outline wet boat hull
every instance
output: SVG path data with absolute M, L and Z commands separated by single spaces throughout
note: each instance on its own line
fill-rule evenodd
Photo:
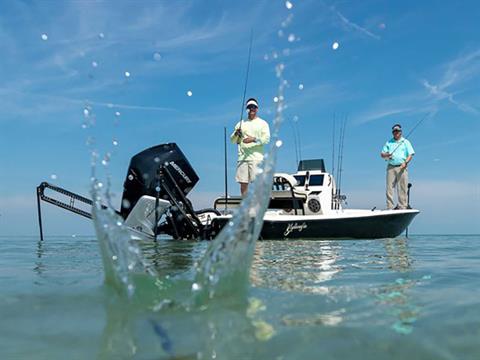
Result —
M 374 216 L 313 220 L 286 221 L 272 220 L 265 220 L 261 234 L 261 239 L 311 239 L 334 238 L 368 239 L 385 238 L 391 238 L 399 236 L 406 229 L 418 212 L 408 212 L 410 213 L 389 214 L 378 216 Z
M 309 239 L 366 239 L 389 238 L 396 237 L 403 233 L 412 221 L 419 211 L 409 211 L 386 211 L 383 215 L 373 211 L 371 215 L 354 216 L 317 218 L 298 216 L 278 216 L 270 218 L 266 215 L 259 240 Z M 220 222 L 216 225 L 222 228 L 228 219 L 214 219 Z

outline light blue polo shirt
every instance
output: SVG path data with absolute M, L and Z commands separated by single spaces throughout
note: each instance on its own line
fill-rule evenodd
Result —
M 415 154 L 414 150 L 410 142 L 406 139 L 402 137 L 397 141 L 393 138 L 386 142 L 386 143 L 383 147 L 382 152 L 392 154 L 392 158 L 388 160 L 388 164 L 396 166 L 400 165 L 405 162 L 408 156 Z

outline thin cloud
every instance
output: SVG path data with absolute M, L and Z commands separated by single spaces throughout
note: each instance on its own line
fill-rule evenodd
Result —
M 332 9 L 337 16 L 338 16 L 342 23 L 346 25 L 347 27 L 357 31 L 376 40 L 380 40 L 382 38 L 381 37 L 373 33 L 367 29 L 353 22 L 346 17 L 339 11 L 337 10 L 333 7 Z
M 457 88 L 456 94 L 459 92 L 458 88 L 461 87 L 463 92 L 468 87 L 468 83 L 472 81 L 478 82 L 477 78 L 480 73 L 480 50 L 477 50 L 470 53 L 462 55 L 442 66 L 445 70 L 439 80 L 435 82 L 432 82 L 425 79 L 421 79 L 420 82 L 427 91 L 430 97 L 439 102 L 446 100 L 457 107 L 460 111 L 475 115 L 479 115 L 480 111 L 476 108 L 463 101 L 457 100 L 455 97 L 455 92 L 450 88 Z
M 440 71 L 440 75 L 437 80 L 433 81 L 422 78 L 419 81 L 422 87 L 421 89 L 414 89 L 398 95 L 384 98 L 379 100 L 369 109 L 360 114 L 357 118 L 356 124 L 363 124 L 389 116 L 393 116 L 401 114 L 410 115 L 414 114 L 427 113 L 435 114 L 440 111 L 444 102 L 448 102 L 458 110 L 467 114 L 478 116 L 480 114 L 480 110 L 463 100 L 458 99 L 460 94 L 467 92 L 470 89 L 478 89 L 478 82 L 480 75 L 480 49 L 460 56 L 452 60 L 438 66 L 436 72 Z

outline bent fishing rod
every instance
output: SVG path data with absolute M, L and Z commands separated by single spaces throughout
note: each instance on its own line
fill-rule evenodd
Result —
M 252 27 L 250 34 L 249 49 L 248 54 L 248 58 L 246 70 L 245 80 L 242 99 L 240 115 L 240 124 L 238 130 L 240 130 L 240 135 L 241 133 L 243 121 L 243 115 L 245 103 L 245 99 L 248 85 L 249 74 L 250 70 L 251 56 L 252 47 L 253 39 L 253 29 Z M 241 141 L 241 136 L 239 136 L 237 140 L 238 145 Z

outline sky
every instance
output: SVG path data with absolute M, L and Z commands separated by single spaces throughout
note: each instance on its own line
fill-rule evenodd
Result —
M 260 116 L 272 124 L 278 87 L 274 65 L 283 62 L 288 86 L 285 92 L 286 108 L 280 136 L 284 144 L 279 151 L 278 171 L 294 172 L 296 168 L 295 132 L 299 134 L 299 149 L 302 158 L 325 158 L 328 171 L 332 166 L 332 119 L 348 117 L 343 157 L 342 190 L 347 196 L 348 208 L 385 208 L 385 163 L 378 154 L 391 135 L 391 125 L 401 123 L 406 133 L 425 117 L 409 138 L 417 154 L 410 166 L 411 204 L 422 211 L 411 226 L 411 233 L 426 234 L 480 233 L 480 171 L 476 161 L 480 154 L 480 36 L 478 25 L 480 3 L 473 1 L 293 1 L 281 1 L 2 1 L 0 16 L 0 128 L 0 235 L 16 236 L 38 234 L 35 187 L 44 180 L 88 196 L 91 173 L 91 148 L 97 149 L 101 158 L 108 156 L 114 205 L 119 206 L 123 183 L 130 158 L 143 149 L 160 143 L 177 142 L 201 178 L 191 195 L 195 208 L 210 207 L 214 199 L 223 193 L 223 127 L 230 131 L 240 117 L 250 35 L 253 30 L 252 54 L 247 94 L 260 100 Z M 92 222 L 44 204 L 45 235 L 94 234 Z M 228 145 L 229 190 L 232 195 L 240 193 L 234 181 L 236 146 Z M 99 164 L 97 174 L 105 177 L 105 169 Z

